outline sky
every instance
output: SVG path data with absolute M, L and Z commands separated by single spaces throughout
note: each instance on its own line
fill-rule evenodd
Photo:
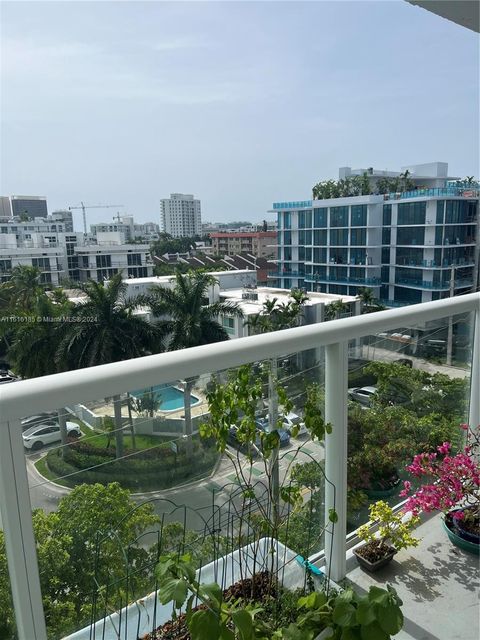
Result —
M 320 179 L 337 178 L 340 165 L 395 170 L 412 163 L 447 161 L 451 176 L 479 175 L 479 72 L 478 35 L 402 0 L 335 2 L 1 2 L 0 194 L 46 195 L 50 211 L 80 204 L 124 204 L 118 211 L 134 215 L 136 220 L 159 222 L 159 201 L 173 192 L 192 193 L 201 200 L 203 221 L 263 220 L 275 201 L 309 198 L 312 185 Z M 88 223 L 111 220 L 116 209 L 91 209 L 87 211 Z M 81 230 L 81 213 L 75 212 L 76 229 Z

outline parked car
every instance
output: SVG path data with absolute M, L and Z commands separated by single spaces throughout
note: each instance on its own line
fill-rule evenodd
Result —
M 270 426 L 268 418 L 259 418 L 254 421 L 258 430 L 266 433 L 270 432 Z M 287 446 L 290 442 L 290 435 L 285 428 L 277 429 L 280 439 L 280 446 Z
M 292 428 L 297 427 L 298 431 L 296 437 L 302 437 L 308 435 L 308 430 L 305 424 L 298 415 L 293 412 L 290 412 L 286 415 L 282 416 L 283 422 L 283 428 L 288 432 L 291 437 Z
M 21 419 L 22 431 L 24 431 L 29 428 L 35 426 L 42 424 L 56 424 L 58 421 L 57 412 L 43 412 L 31 416 L 25 417 Z
M 227 443 L 241 452 L 245 454 L 248 452 L 249 448 L 247 444 L 242 442 L 239 442 L 237 437 L 238 427 L 235 425 L 231 425 L 228 434 L 227 439 Z M 253 458 L 257 456 L 261 447 L 261 440 L 259 435 L 257 434 L 255 445 L 255 447 L 251 447 L 250 453 Z
M 23 439 L 24 447 L 28 449 L 37 450 L 48 444 L 61 441 L 60 426 L 57 422 L 49 422 L 28 428 L 22 435 Z M 67 421 L 66 426 L 68 438 L 69 437 L 77 438 L 81 436 L 81 431 L 79 426 L 75 423 Z
M 348 397 L 352 400 L 358 402 L 364 406 L 370 407 L 373 398 L 377 392 L 377 388 L 373 386 L 367 386 L 363 387 L 357 387 L 348 389 Z

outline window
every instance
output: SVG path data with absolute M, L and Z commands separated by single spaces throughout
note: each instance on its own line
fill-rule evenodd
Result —
M 460 223 L 471 222 L 475 220 L 475 209 L 476 203 L 471 203 L 466 201 L 454 200 L 450 200 L 446 202 L 445 223 Z
M 423 202 L 402 203 L 398 205 L 398 218 L 397 225 L 408 225 L 425 224 L 426 212 L 426 201 L 421 201 Z
M 318 246 L 326 246 L 327 244 L 327 231 L 325 230 L 314 230 L 313 235 L 313 245 Z
M 97 268 L 104 268 L 111 267 L 111 256 L 109 255 L 99 255 L 101 256 L 96 256 L 96 264 Z
M 12 261 L 8 259 L 4 259 L 0 260 L 0 273 L 4 273 L 10 271 L 12 268 Z
M 351 226 L 366 226 L 367 222 L 367 205 L 352 205 L 351 210 Z
M 331 229 L 330 232 L 330 246 L 337 246 L 348 245 L 348 229 Z
M 341 207 L 330 207 L 330 227 L 348 227 L 348 206 L 343 206 Z
M 390 245 L 391 241 L 391 229 L 392 228 L 388 227 L 382 229 L 382 244 L 385 245 Z
M 32 266 L 41 269 L 49 270 L 50 268 L 50 262 L 49 258 L 32 258 Z
M 366 250 L 364 249 L 358 249 L 352 248 L 350 251 L 350 264 L 356 265 L 365 264 L 366 262 Z
M 365 246 L 366 244 L 366 229 L 364 228 L 362 229 L 352 229 L 351 232 L 351 245 L 358 246 Z
M 128 254 L 127 257 L 127 263 L 129 266 L 134 265 L 141 265 L 141 254 Z
M 423 248 L 398 247 L 396 254 L 396 265 L 415 266 L 423 266 Z
M 444 221 L 444 215 L 445 201 L 440 199 L 437 203 L 436 219 L 436 223 L 441 225 Z
M 284 245 L 290 245 L 292 244 L 291 239 L 291 231 L 284 231 Z
M 314 226 L 315 228 L 319 228 L 326 227 L 327 225 L 327 209 L 325 208 L 320 208 L 318 209 L 314 209 Z
M 382 264 L 390 264 L 390 247 L 383 247 L 382 249 L 381 260 Z
M 304 228 L 311 228 L 312 226 L 312 214 L 311 210 L 306 210 L 308 211 L 299 211 L 299 225 L 298 223 L 299 228 L 303 229 Z
M 235 333 L 235 322 L 233 317 L 226 316 L 222 316 L 222 326 L 226 331 L 227 333 L 231 334 L 231 335 Z
M 425 227 L 414 228 L 410 228 L 407 227 L 403 228 L 397 228 L 397 245 L 424 245 Z
M 327 259 L 327 252 L 326 248 L 314 248 L 313 251 L 313 262 L 316 263 L 326 263 Z

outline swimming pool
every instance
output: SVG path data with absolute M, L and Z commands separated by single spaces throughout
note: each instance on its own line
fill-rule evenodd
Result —
M 151 388 L 144 389 L 131 392 L 131 395 L 138 399 L 148 392 L 153 392 L 156 398 L 159 402 L 159 410 L 164 411 L 172 411 L 184 408 L 184 392 L 175 387 L 167 385 L 158 385 Z M 200 399 L 192 394 L 190 398 L 190 404 L 193 406 L 199 403 Z

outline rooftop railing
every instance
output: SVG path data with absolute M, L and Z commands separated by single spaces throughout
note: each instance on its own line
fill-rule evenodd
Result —
M 325 357 L 324 376 L 325 402 L 325 420 L 333 425 L 333 430 L 325 439 L 325 473 L 335 490 L 325 488 L 325 515 L 334 507 L 339 518 L 333 531 L 327 528 L 324 541 L 326 563 L 333 581 L 344 579 L 346 572 L 347 488 L 347 403 L 349 343 L 354 350 L 360 348 L 359 338 L 401 330 L 397 335 L 405 335 L 407 327 L 419 327 L 448 318 L 473 313 L 473 330 L 469 405 L 469 424 L 478 424 L 480 420 L 479 390 L 480 386 L 480 294 L 476 293 L 449 299 L 294 328 L 281 331 L 166 353 L 18 382 L 0 387 L 1 422 L 0 427 L 0 504 L 12 594 L 19 640 L 46 640 L 47 636 L 32 521 L 31 504 L 20 420 L 22 416 L 31 415 L 57 407 L 82 406 L 88 418 L 87 405 L 101 398 L 111 398 L 141 388 L 146 389 L 203 376 L 209 372 L 223 372 L 243 364 L 276 359 L 286 362 L 285 354 L 300 354 L 313 351 L 314 360 Z M 398 343 L 404 349 L 414 341 Z M 367 350 L 376 349 L 369 342 Z M 164 416 L 161 423 L 165 425 L 168 418 Z

